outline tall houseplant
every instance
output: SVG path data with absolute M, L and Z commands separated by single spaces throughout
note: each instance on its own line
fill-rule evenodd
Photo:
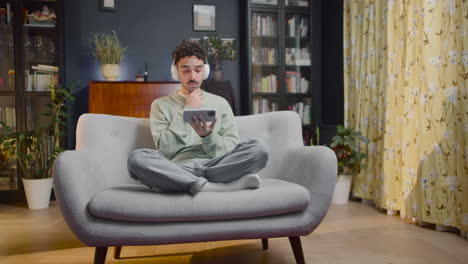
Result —
M 214 71 L 213 75 L 214 79 L 219 81 L 222 80 L 221 63 L 222 60 L 235 60 L 236 56 L 236 49 L 234 41 L 227 41 L 222 39 L 220 34 L 213 34 L 203 37 L 200 41 L 200 43 L 204 48 L 207 52 L 208 56 L 208 60 L 210 64 L 214 65 Z
M 23 182 L 29 207 L 32 209 L 38 209 L 48 207 L 52 183 L 52 171 L 55 159 L 63 150 L 60 146 L 60 139 L 63 134 L 61 131 L 65 123 L 66 111 L 66 103 L 75 99 L 68 88 L 52 85 L 50 87 L 51 102 L 48 106 L 48 111 L 42 114 L 46 117 L 47 122 L 35 126 L 25 131 L 17 131 L 0 121 L 0 155 L 3 161 L 13 164 L 16 162 L 23 177 Z M 32 198 L 33 195 L 37 193 L 39 186 L 44 187 L 46 193 L 39 193 L 40 198 Z
M 360 143 L 368 144 L 369 140 L 367 137 L 363 136 L 361 132 L 357 131 L 353 131 L 353 129 L 338 125 L 336 135 L 332 138 L 330 146 L 336 154 L 338 162 L 338 177 L 332 201 L 332 203 L 339 204 L 345 204 L 348 200 L 351 186 L 352 176 L 360 172 L 360 170 L 366 167 L 366 165 L 363 161 L 367 156 L 360 148 Z
M 120 73 L 120 64 L 125 52 L 128 48 L 121 45 L 115 31 L 108 33 L 92 33 L 89 41 L 91 48 L 92 53 L 94 57 L 98 60 L 101 65 L 102 73 L 106 80 L 113 81 L 117 80 Z

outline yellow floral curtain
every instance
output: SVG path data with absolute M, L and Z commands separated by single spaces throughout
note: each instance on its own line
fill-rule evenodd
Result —
M 353 195 L 363 198 L 374 200 L 379 207 L 399 211 L 404 216 L 414 217 L 422 221 L 459 228 L 463 231 L 468 231 L 468 101 L 467 97 L 468 83 L 468 0 L 349 0 L 344 2 L 344 41 L 345 119 L 346 125 L 361 131 L 372 141 L 365 147 L 368 154 L 368 168 L 354 178 Z

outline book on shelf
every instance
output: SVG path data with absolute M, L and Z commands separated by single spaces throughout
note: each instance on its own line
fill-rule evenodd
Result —
M 303 17 L 302 17 L 300 22 L 300 26 L 299 27 L 298 32 L 301 37 L 305 37 L 307 36 L 308 24 L 308 19 Z
M 298 102 L 297 104 L 291 105 L 288 106 L 288 110 L 296 112 L 299 116 L 301 120 L 303 125 L 310 125 L 311 123 L 311 114 L 310 116 L 311 105 L 307 103 L 302 102 Z
M 267 76 L 262 77 L 260 74 L 256 74 L 254 78 L 253 85 L 253 90 L 254 92 L 267 93 L 275 93 L 277 92 L 278 82 L 277 77 L 275 74 L 271 74 Z
M 274 102 L 272 102 L 268 99 L 264 98 L 254 98 L 252 101 L 252 109 L 253 114 L 264 113 L 269 112 L 278 111 L 278 103 Z
M 0 118 L 2 122 L 4 122 L 7 126 L 11 127 L 15 127 L 16 125 L 16 111 L 15 107 L 11 106 L 0 106 Z
M 275 48 L 260 48 L 252 47 L 252 64 L 256 64 L 257 65 L 261 64 L 266 65 L 275 65 L 277 56 L 276 54 L 277 52 Z
M 295 17 L 291 17 L 293 18 L 288 19 L 288 25 L 289 37 L 294 37 L 294 33 L 295 21 Z
M 289 93 L 308 93 L 309 81 L 302 77 L 300 72 L 292 71 L 286 71 L 286 83 L 287 89 Z
M 34 70 L 48 72 L 53 72 L 58 73 L 59 68 L 55 66 L 49 65 L 38 64 L 37 66 L 32 66 L 31 68 Z
M 43 92 L 50 91 L 50 86 L 55 83 L 58 83 L 58 75 L 56 74 L 50 74 L 46 73 L 34 72 L 33 74 L 29 74 L 28 76 L 27 91 L 39 92 Z
M 302 66 L 309 66 L 311 65 L 310 52 L 308 48 L 286 48 L 285 61 L 287 65 Z
M 39 92 L 50 91 L 50 86 L 58 83 L 58 67 L 55 66 L 38 64 L 37 66 L 33 66 L 31 67 L 33 71 L 32 73 L 27 72 L 26 83 L 25 88 L 26 86 L 26 91 L 32 91 Z
M 255 13 L 253 14 L 252 23 L 252 27 L 253 35 L 256 36 L 276 36 L 276 19 L 274 16 L 270 15 L 260 15 L 259 13 Z
M 297 37 L 295 36 L 306 37 L 307 35 L 307 29 L 308 27 L 307 18 L 303 17 L 300 18 L 300 21 L 298 16 L 294 16 L 290 18 L 287 20 L 288 24 L 289 37 Z
M 311 116 L 310 114 L 311 110 L 311 106 L 310 104 L 306 104 L 304 105 L 303 114 L 303 124 L 306 125 L 310 125 L 311 123 Z

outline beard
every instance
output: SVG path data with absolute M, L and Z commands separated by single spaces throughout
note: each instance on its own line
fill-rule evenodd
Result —
M 188 82 L 187 82 L 186 86 L 186 90 L 190 92 L 194 91 L 195 90 L 200 88 L 201 86 L 200 82 L 193 80 Z

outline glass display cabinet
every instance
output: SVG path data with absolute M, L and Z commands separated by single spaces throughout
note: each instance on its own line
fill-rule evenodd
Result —
M 244 97 L 247 104 L 244 108 L 247 114 L 255 114 L 283 110 L 291 110 L 297 112 L 302 120 L 303 128 L 304 143 L 309 146 L 312 133 L 313 94 L 312 65 L 312 9 L 310 0 L 248 0 L 243 2 L 242 10 L 246 13 L 247 21 L 243 29 L 245 42 L 244 44 L 246 57 L 242 65 L 246 65 L 243 72 L 245 86 Z
M 46 111 L 50 100 L 50 86 L 61 82 L 63 60 L 62 55 L 63 46 L 62 39 L 62 24 L 63 4 L 61 0 L 0 0 L 0 121 L 9 127 L 17 131 L 23 131 L 41 123 L 46 118 L 41 114 Z M 10 162 L 8 154 L 0 147 L 0 202 L 10 202 L 25 201 L 19 172 L 15 162 Z

